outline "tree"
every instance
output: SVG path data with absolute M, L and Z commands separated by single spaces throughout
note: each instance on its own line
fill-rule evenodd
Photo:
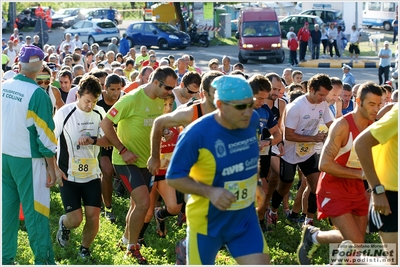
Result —
M 131 7 L 132 9 L 136 9 L 135 3 L 136 4 L 135 2 L 130 2 Z
M 187 31 L 186 26 L 186 24 L 183 17 L 181 7 L 181 3 L 179 2 L 174 2 L 174 5 L 177 19 L 178 19 L 180 26 L 180 30 L 185 32 Z

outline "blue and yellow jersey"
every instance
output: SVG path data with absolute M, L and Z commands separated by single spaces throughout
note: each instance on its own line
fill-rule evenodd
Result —
M 249 127 L 242 129 L 229 130 L 221 126 L 214 118 L 215 112 L 205 115 L 188 126 L 181 134 L 175 149 L 166 176 L 167 180 L 188 177 L 205 184 L 216 187 L 223 187 L 236 195 L 237 199 L 227 211 L 220 211 L 207 198 L 191 194 L 186 206 L 186 213 L 188 226 L 198 233 L 215 237 L 241 233 L 249 220 L 257 220 L 254 201 L 257 182 L 259 151 L 257 135 L 257 130 L 259 126 L 259 115 L 254 110 Z

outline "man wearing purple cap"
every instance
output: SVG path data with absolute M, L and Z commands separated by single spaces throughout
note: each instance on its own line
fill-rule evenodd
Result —
M 54 123 L 52 119 L 52 105 L 49 97 L 35 81 L 38 74 L 42 68 L 44 54 L 42 50 L 35 46 L 23 46 L 18 56 L 20 73 L 2 84 L 2 114 L 12 114 L 12 116 L 3 116 L 2 123 L 2 228 L 2 264 L 14 264 L 17 249 L 18 227 L 18 211 L 21 202 L 24 213 L 26 225 L 32 250 L 35 258 L 35 264 L 55 264 L 54 255 L 50 234 L 49 220 L 50 206 L 50 187 L 55 185 L 57 179 L 61 177 L 59 172 L 55 173 L 54 160 L 57 141 L 54 134 Z
M 245 79 L 236 75 L 224 75 L 214 79 L 211 85 L 217 89 L 214 100 L 217 110 L 204 116 L 187 127 L 181 134 L 172 156 L 170 164 L 166 175 L 167 183 L 181 192 L 190 194 L 186 207 L 186 213 L 188 224 L 186 246 L 187 264 L 192 265 L 215 264 L 215 258 L 221 246 L 226 245 L 238 264 L 269 264 L 268 248 L 264 237 L 259 226 L 254 203 L 257 197 L 262 191 L 261 186 L 257 186 L 259 150 L 257 131 L 260 117 L 253 109 L 254 101 L 252 89 Z M 208 132 L 203 129 L 213 129 Z

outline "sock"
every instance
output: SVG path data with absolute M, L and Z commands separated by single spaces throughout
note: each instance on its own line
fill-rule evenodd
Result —
M 311 221 L 313 221 L 313 219 L 311 218 L 306 217 L 305 220 L 305 224 L 307 224 Z
M 276 215 L 277 213 L 278 212 L 273 212 L 271 208 L 270 213 L 272 215 Z
M 158 211 L 157 210 L 157 214 L 156 216 L 160 219 L 162 220 L 163 219 L 170 216 L 174 216 L 168 212 L 167 207 L 166 207 L 162 209 Z
M 285 196 L 281 196 L 277 191 L 278 190 L 274 190 L 272 197 L 272 202 L 271 204 L 272 208 L 277 209 L 278 209 L 284 197 Z
M 181 212 L 185 214 L 185 211 L 186 203 L 182 203 Z
M 310 193 L 308 199 L 308 207 L 307 212 L 310 213 L 315 214 L 317 210 L 316 194 L 311 192 Z
M 298 218 L 298 213 L 297 213 L 293 211 L 291 211 L 290 216 L 293 218 Z
M 318 244 L 320 243 L 317 241 L 317 237 L 318 231 L 316 231 L 316 232 L 311 235 L 311 236 L 313 243 Z
M 130 250 L 136 250 L 137 246 L 136 245 L 138 244 L 128 244 L 127 249 Z
M 144 238 L 144 234 L 146 230 L 150 223 L 144 223 L 140 233 L 139 234 L 138 240 L 139 239 L 140 239 Z
M 124 234 L 121 239 L 124 245 L 127 245 L 129 242 L 130 241 L 126 238 L 125 238 Z

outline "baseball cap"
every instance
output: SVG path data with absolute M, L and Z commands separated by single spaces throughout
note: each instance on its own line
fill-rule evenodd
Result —
M 9 70 L 5 72 L 2 79 L 5 80 L 12 79 L 17 73 L 12 70 Z
M 346 68 L 350 70 L 352 69 L 349 65 L 345 64 L 343 64 L 342 69 L 345 69 Z
M 30 63 L 39 61 L 43 60 L 44 56 L 44 53 L 39 47 L 35 46 L 23 46 L 20 51 L 18 57 L 20 62 L 26 63 Z
M 389 45 L 389 41 L 386 40 L 384 43 L 384 45 Z
M 234 75 L 223 75 L 225 76 L 220 76 L 214 79 L 210 86 L 216 88 L 214 104 L 216 104 L 216 100 L 226 101 L 230 102 L 231 101 L 243 100 L 249 98 L 253 98 L 253 92 L 249 84 L 242 76 Z
M 5 41 L 5 38 L 2 38 L 2 41 Z
M 29 36 L 24 37 L 27 39 L 31 39 L 31 36 L 27 35 Z

